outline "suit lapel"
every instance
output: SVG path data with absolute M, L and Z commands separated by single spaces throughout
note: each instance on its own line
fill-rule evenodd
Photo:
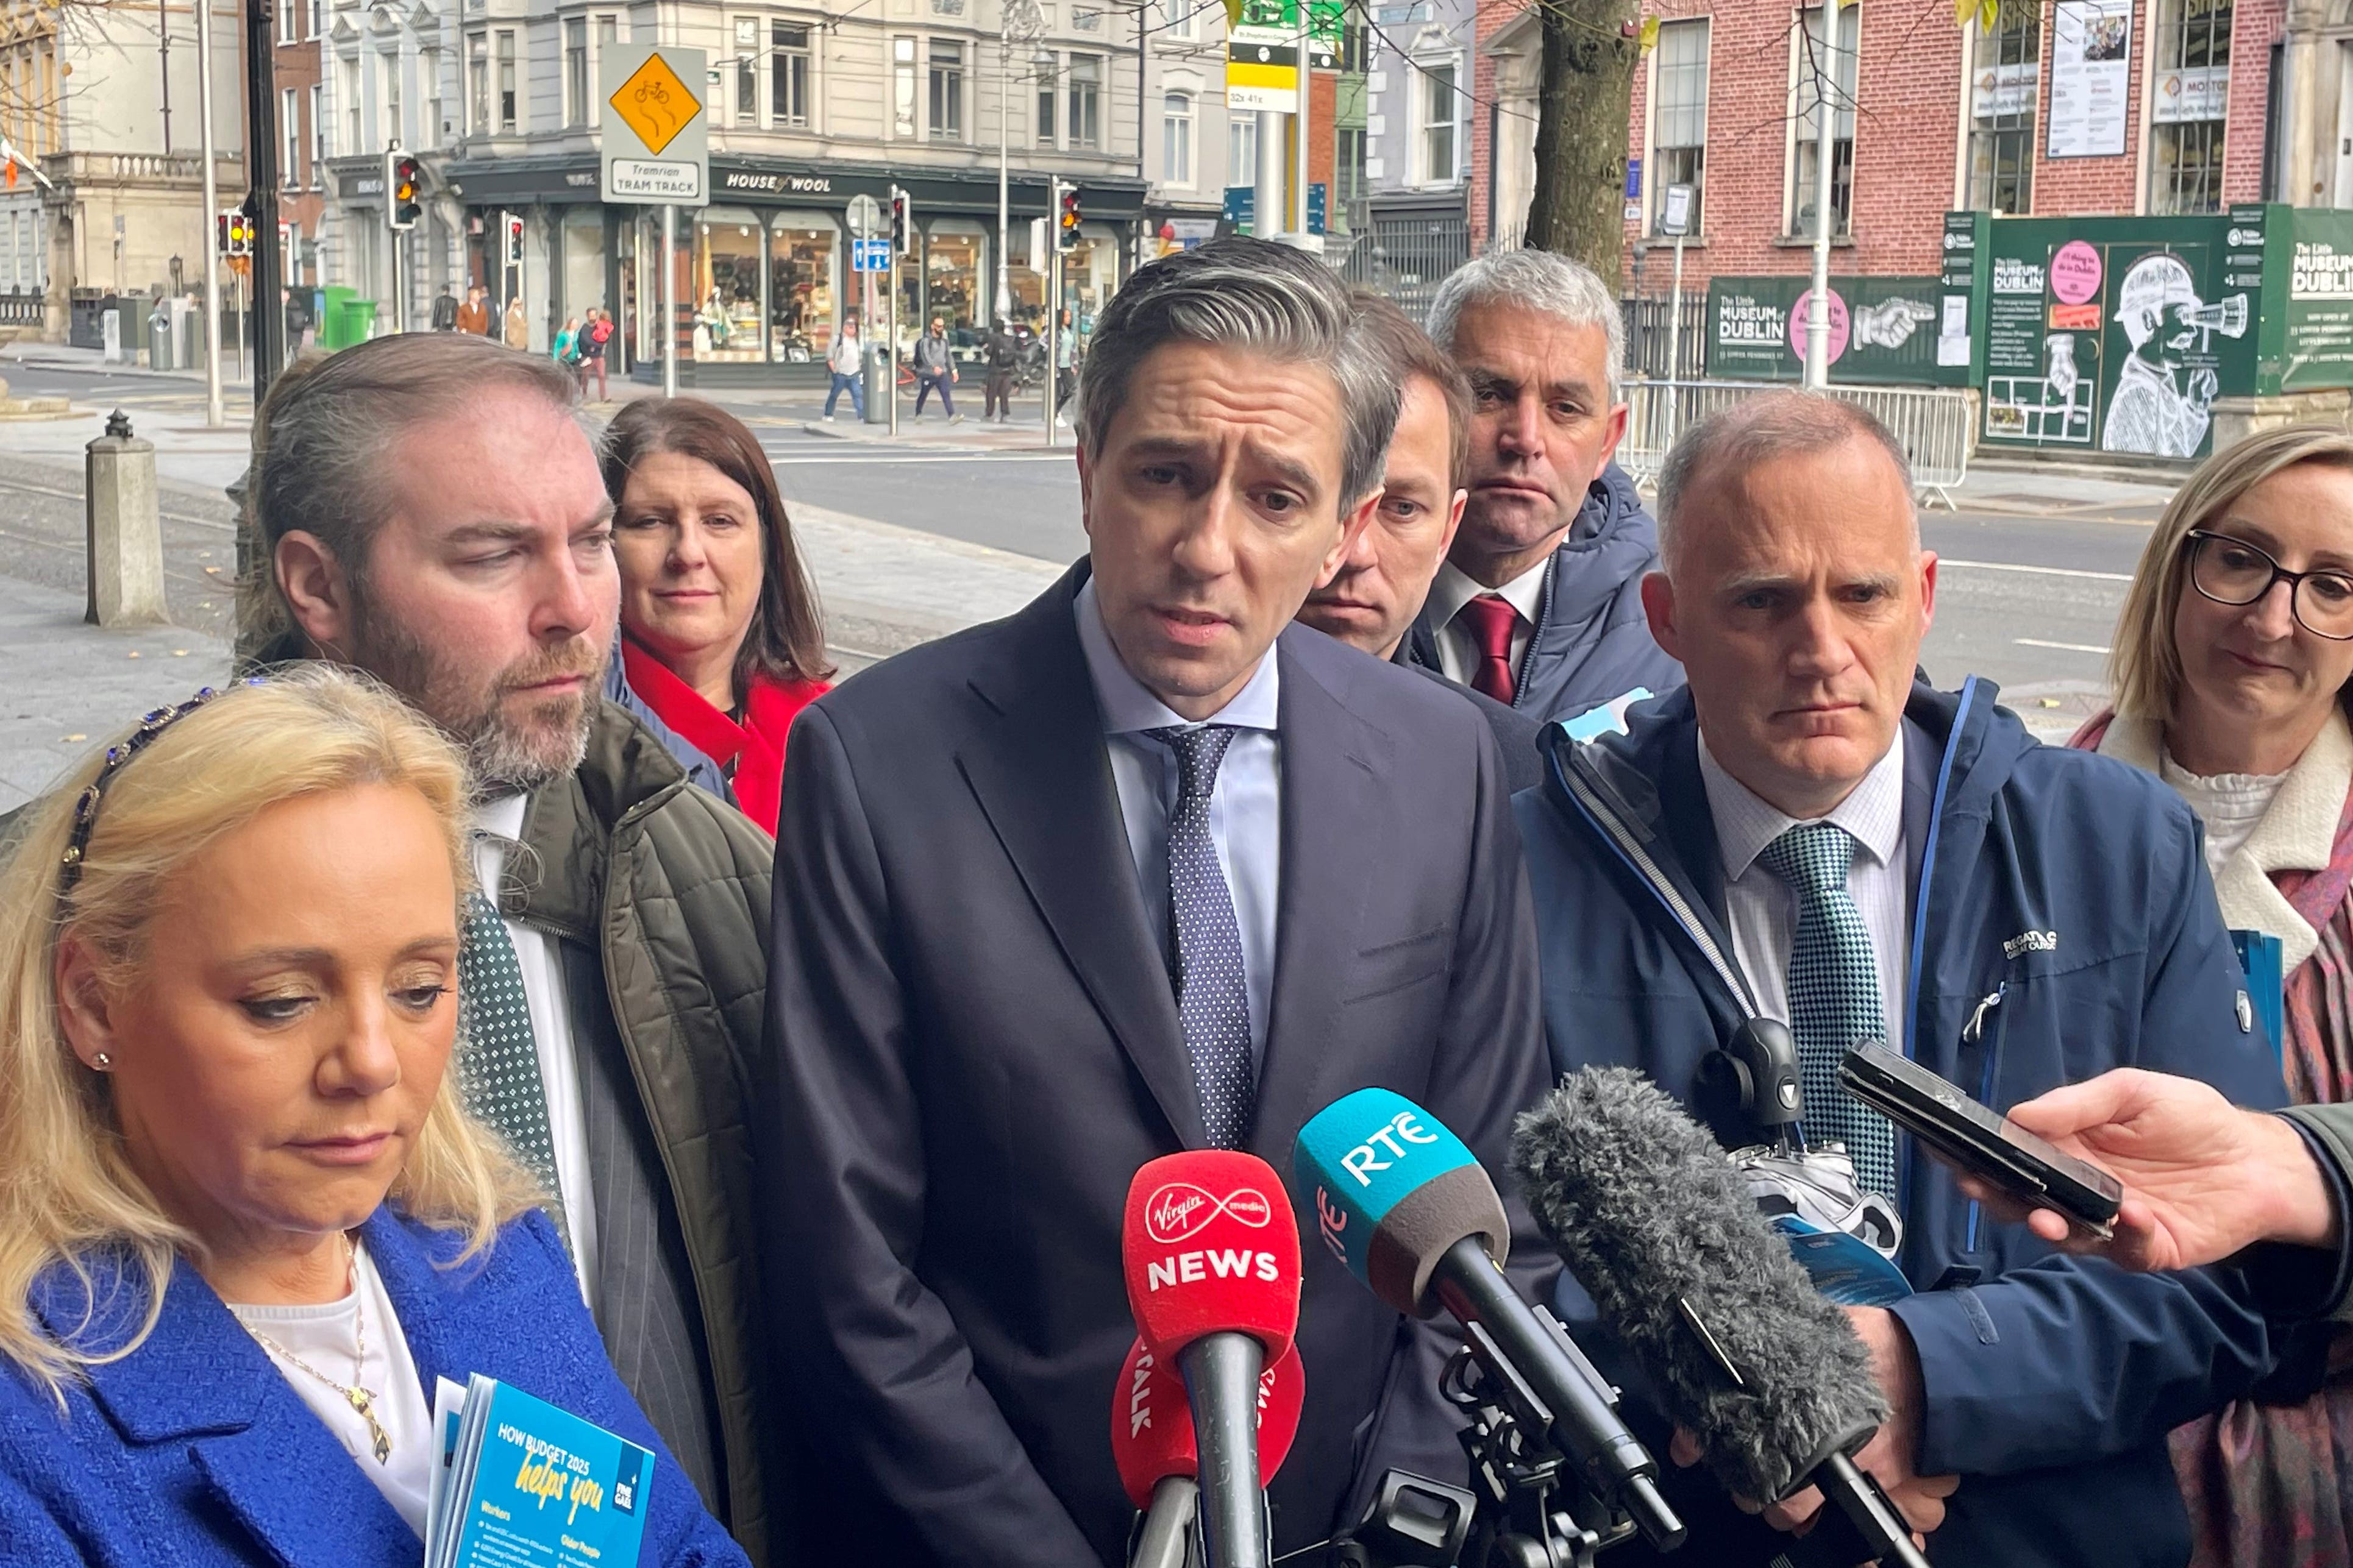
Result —
M 958 753 L 957 763 L 1061 951 L 1184 1145 L 1199 1148 L 1206 1141 L 1204 1122 L 1161 946 L 1147 931 L 1103 732 L 1103 721 L 1075 626 L 1071 602 L 1084 576 L 1083 563 L 1017 616 L 1002 656 L 972 676 L 972 687 L 998 715 L 997 726 Z
M 1359 946 L 1360 924 L 1374 852 L 1366 837 L 1378 812 L 1388 742 L 1342 704 L 1297 654 L 1300 639 L 1318 635 L 1293 627 L 1280 638 L 1281 859 L 1274 985 L 1250 1143 L 1271 1136 L 1279 1145 L 1256 1150 L 1281 1169 L 1289 1168 L 1291 1137 L 1305 1117 L 1320 1107 L 1321 1068 L 1332 1058 L 1331 1034 Z

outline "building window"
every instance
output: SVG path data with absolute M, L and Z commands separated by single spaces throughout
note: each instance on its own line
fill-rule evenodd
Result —
M 513 132 L 519 128 L 519 77 L 517 53 L 517 37 L 514 31 L 502 29 L 496 34 L 498 129 L 503 132 Z
M 810 29 L 806 26 L 776 22 L 771 24 L 771 123 L 776 127 L 805 128 L 809 124 L 808 95 L 810 55 Z
M 323 112 L 323 89 L 321 83 L 311 83 L 308 90 L 310 119 L 311 132 L 311 163 L 310 170 L 310 183 L 314 189 L 322 187 L 323 181 L 323 167 L 328 156 L 326 118 Z
M 323 0 L 307 0 L 307 36 L 314 39 L 322 34 L 322 16 Z
M 965 47 L 959 40 L 931 38 L 928 52 L 929 136 L 934 141 L 961 142 L 965 137 Z
M 1229 122 L 1228 185 L 1232 186 L 1254 185 L 1256 177 L 1258 118 L 1255 112 L 1244 112 L 1232 115 Z
M 1161 14 L 1160 29 L 1165 37 L 1171 40 L 1188 41 L 1196 38 L 1198 0 L 1159 0 L 1159 9 Z
M 282 167 L 280 173 L 281 184 L 289 189 L 301 185 L 300 154 L 302 140 L 300 133 L 299 110 L 299 92 L 293 89 L 281 89 L 280 131 L 283 141 Z
M 893 131 L 897 138 L 913 140 L 917 134 L 916 118 L 918 107 L 917 92 L 916 40 L 911 37 L 900 36 L 891 39 L 892 65 Z
M 1103 12 L 1098 8 L 1074 5 L 1071 12 L 1071 25 L 1073 32 L 1096 33 L 1101 31 Z
M 1457 63 L 1448 60 L 1417 63 L 1414 68 L 1419 98 L 1416 143 L 1416 181 L 1430 184 L 1451 182 L 1457 177 L 1457 131 L 1460 108 Z
M 444 129 L 445 102 L 441 69 L 442 53 L 438 46 L 421 49 L 418 56 L 420 82 L 425 93 L 424 111 L 417 128 L 417 140 L 420 149 L 429 151 L 439 147 Z
M 1976 28 L 1969 85 L 1970 121 L 1968 208 L 2021 216 L 2031 211 L 2031 181 L 2035 140 L 2035 115 L 2039 87 L 2040 0 L 2001 0 L 1994 29 Z
M 1193 184 L 1194 110 L 1192 96 L 1183 92 L 1169 92 L 1164 98 L 1164 182 L 1172 186 L 1189 187 Z
M 1335 133 L 1336 213 L 1331 216 L 1334 219 L 1345 215 L 1349 205 L 1363 199 L 1366 193 L 1366 132 L 1362 127 L 1340 127 Z
M 1345 21 L 1342 27 L 1339 69 L 1345 73 L 1364 74 L 1369 66 L 1371 31 L 1361 19 Z
M 280 5 L 278 16 L 277 43 L 290 44 L 299 41 L 299 30 L 302 14 L 300 5 L 291 3 Z
M 345 155 L 356 155 L 365 151 L 362 117 L 363 106 L 361 63 L 355 57 L 339 60 L 340 88 L 343 102 L 344 144 L 342 150 Z
M 1710 34 L 1708 20 L 1702 18 L 1662 24 L 1654 53 L 1652 150 L 1649 174 L 1651 195 L 1651 226 L 1654 233 L 1663 204 L 1663 193 L 1671 184 L 1684 184 L 1693 188 L 1687 232 L 1699 234 L 1704 184 Z
M 467 42 L 467 94 L 468 114 L 467 132 L 470 135 L 487 133 L 491 128 L 489 40 L 486 34 L 478 32 L 469 36 Z
M 739 17 L 733 23 L 734 55 L 733 58 L 734 89 L 733 121 L 738 126 L 750 127 L 757 125 L 759 104 L 758 72 L 759 24 L 757 18 Z
M 564 124 L 567 127 L 586 125 L 589 88 L 587 21 L 586 17 L 569 17 L 563 22 L 564 80 Z
M 934 15 L 952 18 L 962 17 L 965 13 L 966 0 L 931 0 L 931 8 Z
M 607 13 L 594 16 L 594 46 L 596 52 L 589 63 L 590 80 L 598 81 L 601 69 L 602 51 L 619 44 L 619 23 L 617 16 Z M 601 122 L 601 97 L 592 95 L 588 108 L 588 124 L 593 128 Z
M 1827 73 L 1831 82 L 1830 100 L 1834 117 L 1832 174 L 1832 231 L 1851 235 L 1854 89 L 1860 8 L 1842 5 L 1838 13 L 1838 43 L 1834 51 L 1824 48 L 1823 11 L 1819 5 L 1803 11 L 1804 26 L 1797 40 L 1795 146 L 1791 160 L 1790 234 L 1802 238 L 1815 233 L 1822 80 Z
M 379 96 L 383 120 L 382 144 L 388 149 L 402 142 L 404 121 L 403 113 L 401 61 L 396 52 L 378 55 L 381 89 Z
M 1101 146 L 1100 100 L 1102 57 L 1075 53 L 1069 58 L 1066 120 L 1071 148 L 1094 150 Z
M 1059 74 L 1055 56 L 1051 50 L 1039 49 L 1034 57 L 1032 72 L 1037 85 L 1036 144 L 1041 147 L 1054 147 L 1057 142 Z
M 2161 0 L 2157 8 L 2155 67 L 2159 75 L 2152 99 L 2148 210 L 2156 214 L 2209 214 L 2221 211 L 2224 133 L 2234 11 L 2232 0 Z

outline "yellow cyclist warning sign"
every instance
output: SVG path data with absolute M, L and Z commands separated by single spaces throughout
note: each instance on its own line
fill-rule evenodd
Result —
M 652 153 L 659 155 L 702 109 L 697 96 L 659 53 L 654 53 L 608 98 L 609 105 Z

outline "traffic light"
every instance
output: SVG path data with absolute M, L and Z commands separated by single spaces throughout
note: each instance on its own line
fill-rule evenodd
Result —
M 1064 187 L 1061 196 L 1056 249 L 1066 251 L 1075 248 L 1082 218 L 1079 190 L 1074 186 Z
M 414 154 L 395 151 L 386 153 L 386 174 L 385 182 L 388 224 L 393 230 L 403 231 L 414 228 L 421 214 L 421 164 Z
M 251 256 L 253 230 L 251 219 L 240 209 L 219 213 L 216 218 L 216 247 L 221 255 L 232 258 Z
M 906 250 L 911 224 L 911 205 L 908 193 L 893 184 L 890 193 L 891 206 L 890 240 L 894 254 L 903 254 Z
M 509 216 L 505 221 L 506 245 L 506 261 L 509 266 L 520 267 L 523 260 L 523 245 L 524 219 L 519 216 Z

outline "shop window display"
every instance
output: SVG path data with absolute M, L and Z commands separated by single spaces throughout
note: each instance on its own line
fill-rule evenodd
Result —
M 773 214 L 769 240 L 770 269 L 770 359 L 778 363 L 822 363 L 830 349 L 837 320 L 836 228 L 825 214 Z
M 758 216 L 747 209 L 710 208 L 696 224 L 693 353 L 696 360 L 712 363 L 760 362 L 766 358 L 762 335 L 765 248 Z

